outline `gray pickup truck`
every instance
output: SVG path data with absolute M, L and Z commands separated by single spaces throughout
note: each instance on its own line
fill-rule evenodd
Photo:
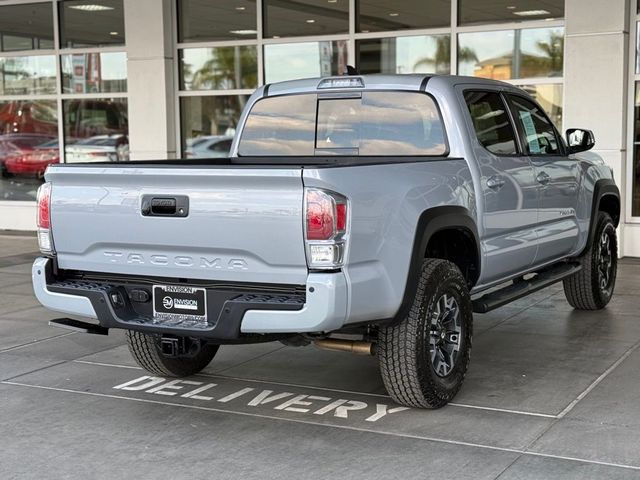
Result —
M 50 324 L 101 335 L 113 328 L 125 329 L 131 352 L 141 367 L 161 376 L 185 376 L 197 373 L 211 362 L 220 345 L 272 341 L 377 355 L 385 387 L 396 402 L 409 406 L 435 409 L 448 403 L 460 389 L 470 358 L 473 313 L 484 313 L 562 280 L 567 300 L 575 309 L 603 309 L 611 298 L 616 280 L 619 194 L 609 167 L 593 152 L 594 138 L 589 130 L 570 129 L 565 141 L 538 103 L 520 89 L 502 82 L 454 76 L 396 75 L 353 75 L 279 83 L 260 87 L 248 101 L 240 120 L 229 158 L 50 166 L 38 198 L 38 237 L 43 255 L 32 265 L 35 293 L 42 304 L 55 311 L 98 320 L 54 319 Z

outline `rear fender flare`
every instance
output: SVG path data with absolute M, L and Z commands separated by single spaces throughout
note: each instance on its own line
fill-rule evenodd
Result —
M 474 278 L 470 280 L 470 289 L 480 276 L 481 260 L 480 242 L 476 222 L 468 209 L 461 206 L 439 206 L 424 211 L 418 219 L 407 278 L 401 304 L 395 316 L 391 319 L 391 323 L 399 322 L 408 314 L 416 293 L 420 272 L 430 239 L 438 232 L 447 229 L 457 229 L 465 232 L 473 237 L 476 249 L 477 270 Z

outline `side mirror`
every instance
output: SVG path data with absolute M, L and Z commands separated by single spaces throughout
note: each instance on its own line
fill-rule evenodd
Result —
M 567 129 L 566 136 L 570 155 L 571 154 L 587 151 L 593 148 L 595 144 L 595 140 L 593 132 L 591 130 L 581 129 Z

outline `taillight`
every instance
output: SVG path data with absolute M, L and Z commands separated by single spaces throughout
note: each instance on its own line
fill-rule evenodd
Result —
M 51 183 L 45 183 L 38 189 L 37 198 L 37 218 L 38 236 L 39 248 L 42 253 L 50 255 L 54 253 L 51 231 Z
M 334 192 L 310 188 L 305 190 L 305 235 L 308 267 L 316 269 L 333 269 L 342 267 L 344 262 L 344 256 L 345 238 L 348 226 L 348 206 L 346 198 Z

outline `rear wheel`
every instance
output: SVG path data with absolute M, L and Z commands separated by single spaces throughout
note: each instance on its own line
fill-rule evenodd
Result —
M 162 376 L 177 377 L 184 377 L 198 373 L 210 363 L 219 349 L 219 345 L 208 344 L 201 340 L 195 339 L 178 339 L 188 346 L 186 351 L 179 355 L 168 355 L 162 352 L 162 335 L 150 334 L 127 330 L 126 335 L 129 350 L 139 366 L 151 373 Z
M 426 259 L 423 263 L 417 291 L 408 315 L 398 324 L 381 329 L 379 333 L 378 353 L 382 377 L 387 390 L 395 401 L 406 406 L 422 408 L 440 408 L 453 398 L 461 387 L 470 359 L 472 328 L 472 313 L 471 302 L 465 280 L 457 266 L 450 262 L 438 259 Z
M 567 300 L 574 308 L 584 310 L 596 310 L 604 308 L 609 302 L 613 294 L 617 272 L 617 239 L 615 226 L 611 217 L 608 213 L 600 211 L 596 219 L 596 229 L 593 241 L 580 259 L 582 270 L 564 280 L 564 289 Z

